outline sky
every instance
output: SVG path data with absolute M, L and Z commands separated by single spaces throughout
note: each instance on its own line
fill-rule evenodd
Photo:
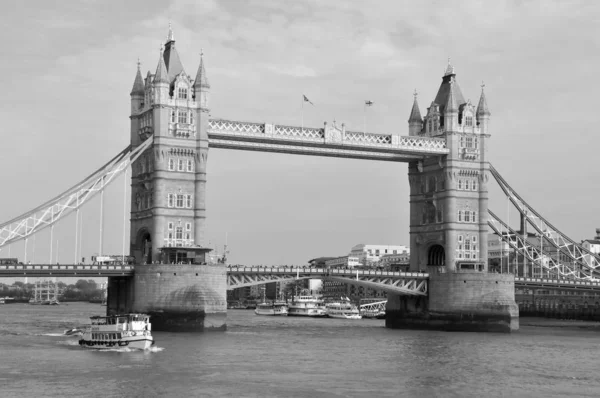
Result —
M 211 89 L 211 117 L 252 122 L 301 125 L 302 94 L 315 104 L 304 108 L 304 125 L 317 127 L 334 120 L 352 130 L 362 130 L 364 118 L 369 132 L 408 135 L 408 119 L 416 89 L 422 115 L 434 98 L 449 58 L 464 96 L 477 104 L 483 80 L 491 114 L 489 160 L 520 195 L 561 230 L 577 241 L 593 237 L 600 221 L 597 156 L 600 140 L 597 129 L 600 5 L 590 1 L 418 1 L 212 1 L 208 0 L 80 1 L 50 2 L 33 0 L 13 3 L 0 17 L 4 40 L 0 70 L 0 193 L 0 223 L 18 216 L 77 183 L 129 144 L 130 96 L 139 57 L 143 74 L 155 71 L 170 22 L 186 73 L 195 76 L 202 50 Z M 343 256 L 357 243 L 409 245 L 409 202 L 407 164 L 398 163 L 211 149 L 208 164 L 206 243 L 222 251 L 227 236 L 231 264 L 303 264 L 317 256 Z M 128 235 L 122 178 L 106 190 L 104 252 L 121 253 Z M 81 211 L 79 251 L 86 259 L 99 251 L 99 200 L 95 199 Z M 79 255 L 75 250 L 75 216 L 58 224 L 53 235 L 53 261 L 72 262 Z M 50 231 L 43 231 L 27 243 L 27 260 L 49 261 Z M 499 187 L 490 188 L 490 208 L 516 226 L 517 212 L 509 209 Z M 24 242 L 2 248 L 0 257 L 25 257 Z M 375 102 L 365 115 L 364 100 Z

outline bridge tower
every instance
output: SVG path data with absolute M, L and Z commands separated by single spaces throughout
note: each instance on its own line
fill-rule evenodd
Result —
M 453 66 L 449 62 L 436 96 L 422 119 L 416 94 L 409 118 L 409 136 L 444 138 L 450 154 L 442 156 L 433 156 L 409 163 L 408 172 L 410 188 L 410 241 L 411 249 L 410 270 L 430 273 L 429 294 L 427 300 L 397 297 L 389 301 L 386 324 L 391 327 L 410 327 L 440 325 L 444 328 L 483 330 L 513 330 L 518 328 L 518 309 L 514 300 L 514 280 L 511 276 L 488 273 L 487 260 L 489 163 L 487 157 L 489 138 L 489 112 L 483 86 L 477 107 L 464 97 L 458 84 Z
M 176 48 L 173 31 L 170 26 L 166 42 L 161 48 L 155 73 L 148 72 L 143 80 L 139 64 L 131 93 L 131 143 L 134 148 L 152 137 L 153 145 L 132 166 L 131 228 L 130 239 L 131 254 L 136 258 L 135 274 L 129 287 L 114 285 L 113 292 L 120 292 L 121 299 L 114 298 L 112 308 L 110 297 L 108 311 L 136 311 L 150 313 L 154 328 L 184 330 L 224 329 L 226 309 L 226 273 L 224 265 L 211 265 L 206 255 L 210 250 L 204 246 L 206 170 L 208 151 L 209 86 L 202 53 L 195 78 L 186 73 Z

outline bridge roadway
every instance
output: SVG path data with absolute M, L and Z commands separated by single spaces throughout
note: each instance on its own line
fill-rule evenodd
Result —
M 302 279 L 322 278 L 374 288 L 397 294 L 420 295 L 427 295 L 427 281 L 429 277 L 428 273 L 412 272 L 397 272 L 373 270 L 327 269 L 296 267 L 256 267 L 228 266 L 228 290 L 264 283 Z M 0 268 L 0 277 L 99 277 L 130 276 L 134 274 L 134 265 L 130 265 L 38 264 L 2 264 Z M 596 282 L 522 277 L 515 277 L 515 288 L 542 290 L 564 290 L 600 292 L 600 281 Z

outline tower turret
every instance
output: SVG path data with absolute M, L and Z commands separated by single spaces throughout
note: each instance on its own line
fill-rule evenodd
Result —
M 417 99 L 417 93 L 415 89 L 414 95 L 414 99 L 413 104 L 409 118 L 408 122 L 409 124 L 409 136 L 418 135 L 422 131 L 423 125 L 423 121 L 418 104 Z
M 175 47 L 175 41 L 173 32 L 170 23 L 169 25 L 169 31 L 165 45 L 164 56 L 164 60 L 168 73 L 168 77 L 169 83 L 172 83 L 176 76 L 183 72 L 185 72 L 179 56 L 177 51 Z
M 486 97 L 484 91 L 485 86 L 482 82 L 481 88 L 482 88 L 481 94 L 476 112 L 477 121 L 480 128 L 481 134 L 488 134 L 488 130 L 489 118 L 491 114 L 488 107 Z
M 169 95 L 169 81 L 167 68 L 164 61 L 163 56 L 163 49 L 161 46 L 160 52 L 159 59 L 157 67 L 156 72 L 153 79 L 154 93 L 155 103 L 161 103 L 166 101 Z
M 204 65 L 203 56 L 203 52 L 201 52 L 200 62 L 193 87 L 196 101 L 199 103 L 202 109 L 208 109 L 209 96 L 210 90 L 210 85 L 208 81 Z
M 137 70 L 133 85 L 132 90 L 130 94 L 131 98 L 131 114 L 133 114 L 139 110 L 142 106 L 144 99 L 145 92 L 144 91 L 144 85 L 143 80 L 141 75 L 140 64 L 139 59 L 137 65 Z
M 449 90 L 446 103 L 444 105 L 444 126 L 446 131 L 456 131 L 458 127 L 458 106 L 455 93 L 454 92 L 454 79 L 452 78 L 449 83 Z

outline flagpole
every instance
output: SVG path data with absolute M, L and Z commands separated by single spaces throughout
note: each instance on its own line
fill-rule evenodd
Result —
M 367 107 L 366 101 L 363 106 L 363 134 L 366 135 L 366 105 Z

